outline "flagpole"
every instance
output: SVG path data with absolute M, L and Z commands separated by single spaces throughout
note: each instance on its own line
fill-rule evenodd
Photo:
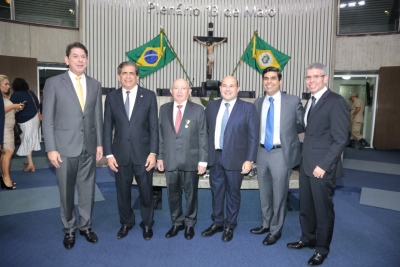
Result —
M 164 34 L 165 37 L 172 51 L 180 65 L 184 72 L 192 88 L 194 86 L 191 81 L 191 80 L 182 64 L 179 58 L 175 52 L 174 49 L 167 36 L 165 33 L 164 29 L 160 29 L 160 34 Z
M 239 61 L 236 66 L 231 75 L 233 76 L 233 75 L 236 71 L 242 60 L 243 59 L 241 59 L 244 54 L 247 50 L 250 45 L 251 45 L 254 38 L 254 37 L 258 35 L 258 32 L 256 31 L 254 31 L 253 38 L 252 36 L 251 40 L 248 45 L 244 51 L 244 52 L 240 58 Z

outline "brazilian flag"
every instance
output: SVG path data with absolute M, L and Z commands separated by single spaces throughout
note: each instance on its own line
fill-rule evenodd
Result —
M 171 50 L 166 41 L 164 34 L 161 33 L 153 39 L 141 46 L 137 48 L 130 51 L 126 52 L 126 55 L 129 59 L 137 64 L 139 68 L 139 77 L 142 78 L 160 69 L 169 63 L 175 58 L 175 54 Z
M 260 73 L 267 67 L 275 67 L 282 71 L 287 63 L 291 57 L 283 53 L 271 46 L 260 38 L 255 34 L 254 35 L 251 41 L 243 55 L 242 60 L 255 69 Z

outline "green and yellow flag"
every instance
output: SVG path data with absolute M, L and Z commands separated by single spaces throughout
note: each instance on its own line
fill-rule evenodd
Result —
M 126 55 L 129 59 L 137 64 L 139 68 L 139 77 L 142 78 L 160 69 L 169 63 L 175 58 L 175 54 L 171 50 L 166 41 L 164 34 L 161 33 L 153 39 L 141 46 L 137 48 L 127 52 L 126 51 Z
M 267 67 L 276 67 L 282 71 L 287 63 L 291 57 L 283 53 L 271 46 L 260 38 L 255 33 L 249 45 L 243 55 L 242 60 L 255 69 L 260 73 Z

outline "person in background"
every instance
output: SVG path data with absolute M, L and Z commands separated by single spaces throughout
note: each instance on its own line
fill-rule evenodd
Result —
M 39 129 L 40 125 L 39 116 L 39 101 L 37 97 L 33 92 L 29 90 L 29 86 L 25 80 L 21 78 L 16 78 L 13 82 L 12 87 L 14 91 L 10 98 L 11 102 L 16 103 L 25 103 L 25 108 L 21 111 L 15 114 L 16 122 L 20 124 L 22 130 L 22 134 L 20 136 L 21 140 L 21 144 L 16 154 L 19 156 L 26 156 L 27 160 L 23 164 L 28 166 L 24 170 L 24 172 L 35 172 L 35 167 L 32 158 L 32 151 L 39 151 L 40 149 Z
M 4 189 L 11 190 L 16 189 L 15 183 L 11 179 L 10 175 L 10 171 L 11 159 L 15 149 L 14 136 L 15 113 L 24 109 L 24 103 L 14 104 L 9 100 L 10 92 L 10 83 L 8 77 L 4 75 L 0 75 L 0 88 L 3 98 L 5 118 L 4 127 L 4 139 L 2 148 L 1 161 L 2 175 L 1 188 Z
M 351 109 L 350 115 L 351 127 L 351 136 L 349 145 L 347 147 L 355 148 L 355 140 L 358 140 L 360 144 L 360 148 L 358 149 L 364 149 L 367 144 L 366 140 L 364 139 L 362 134 L 361 133 L 361 128 L 364 121 L 364 103 L 359 99 L 357 94 L 353 94 L 352 93 L 349 100 L 353 102 Z

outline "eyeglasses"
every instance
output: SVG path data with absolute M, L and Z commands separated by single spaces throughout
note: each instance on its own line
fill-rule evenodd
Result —
M 312 76 L 305 76 L 306 81 L 307 80 L 310 80 L 312 78 L 316 79 L 321 78 L 327 75 L 314 75 Z
M 178 91 L 185 91 L 189 89 L 187 88 L 172 88 L 173 90 Z

